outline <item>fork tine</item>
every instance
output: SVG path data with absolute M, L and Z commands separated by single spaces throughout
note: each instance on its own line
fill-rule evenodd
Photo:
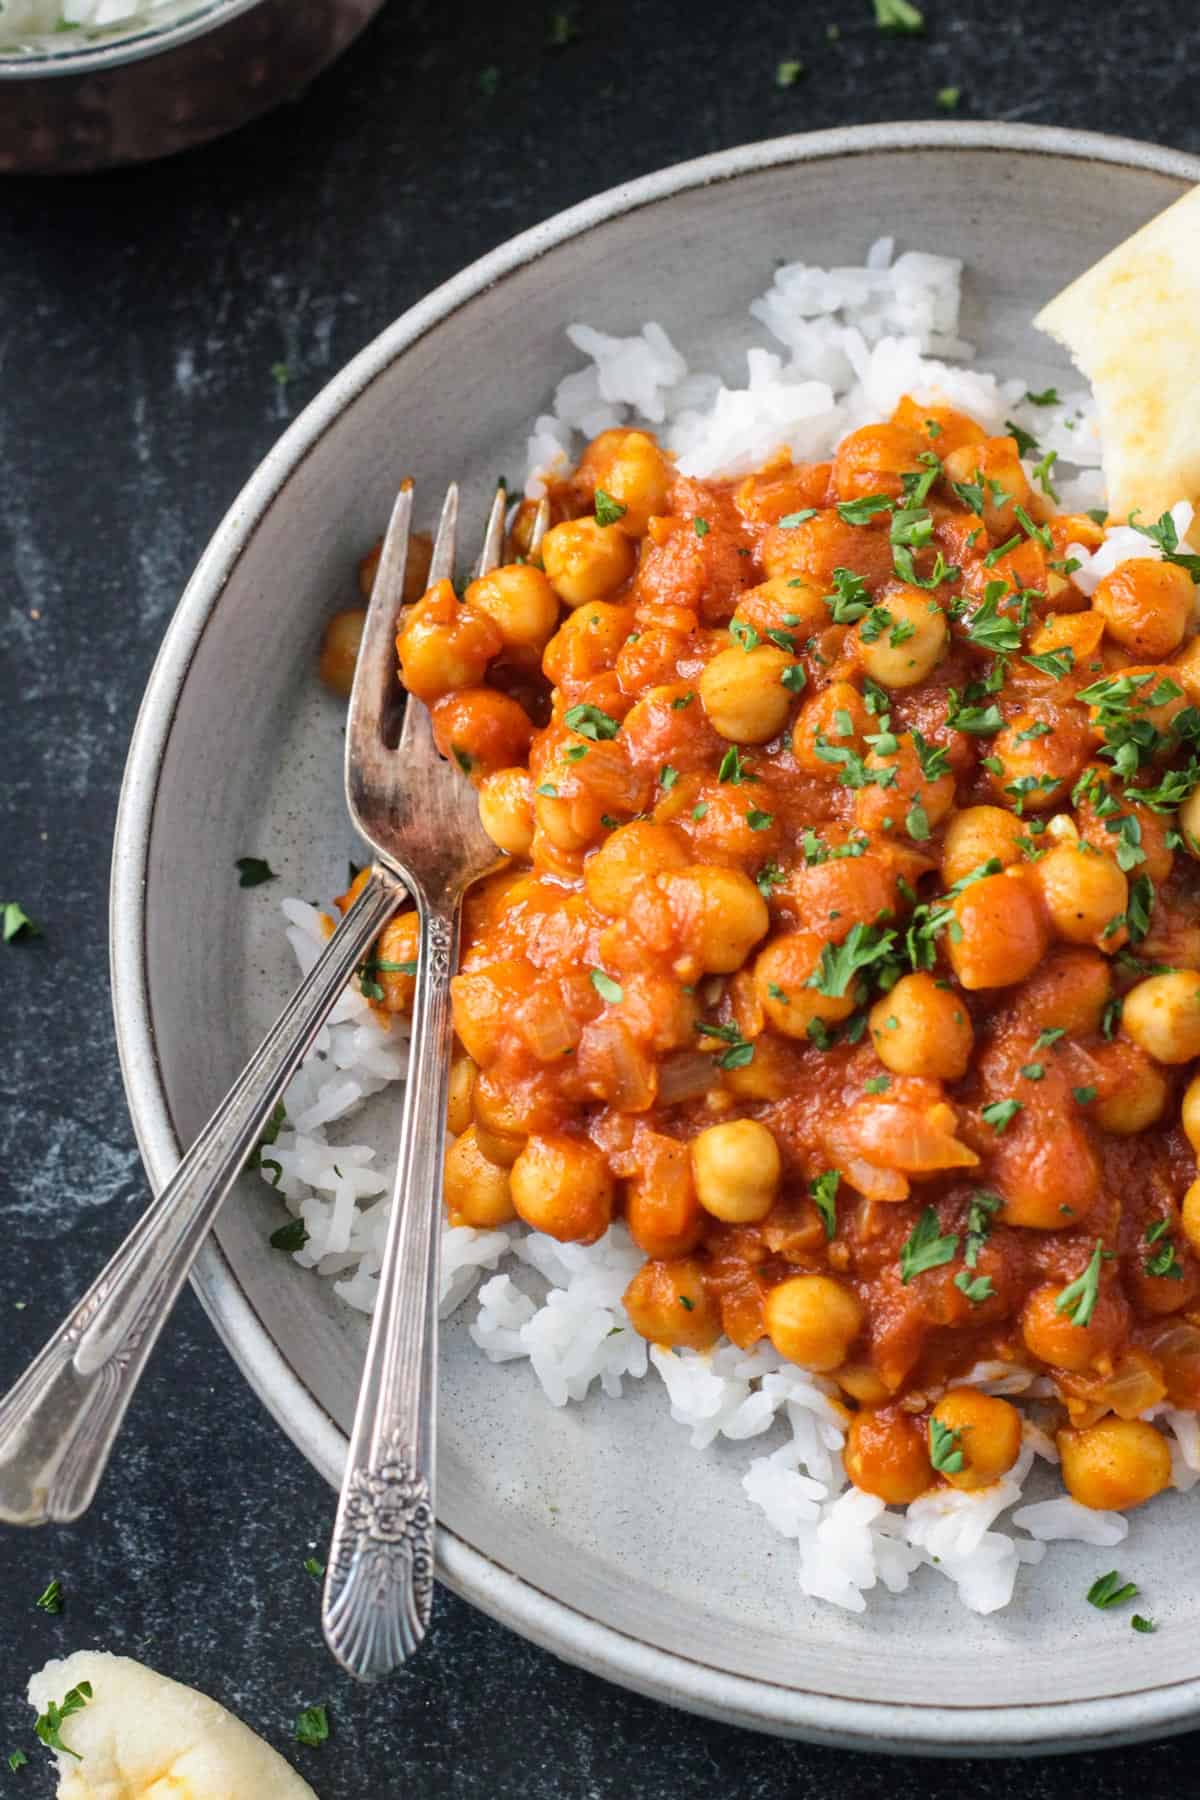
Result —
M 502 482 L 497 488 L 489 514 L 476 573 L 478 578 L 488 573 L 499 565 L 502 559 L 505 529 L 509 498 L 506 486 Z
M 459 492 L 457 483 L 451 482 L 447 489 L 432 554 L 427 584 L 432 587 L 438 580 L 453 579 Z
M 402 599 L 413 504 L 412 482 L 406 479 L 401 485 L 387 528 L 365 622 L 348 712 L 346 741 L 348 761 L 380 743 L 397 688 L 396 661 L 394 643 L 397 616 Z
M 539 554 L 542 542 L 550 525 L 551 512 L 549 500 L 543 497 L 538 506 L 529 540 L 529 555 L 532 559 Z

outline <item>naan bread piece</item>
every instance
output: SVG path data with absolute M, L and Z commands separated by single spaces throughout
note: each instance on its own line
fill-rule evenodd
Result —
M 1182 498 L 1200 506 L 1200 191 L 1199 187 L 1180 199 L 1075 281 L 1041 311 L 1034 324 L 1064 345 L 1095 390 L 1111 516 L 1121 520 L 1137 510 L 1148 524 Z
M 276 1752 L 244 1724 L 204 1694 L 162 1676 L 131 1659 L 100 1652 L 81 1652 L 49 1664 L 29 1680 L 28 1699 L 40 1716 L 82 1683 L 91 1684 L 92 1698 L 62 1722 L 61 1739 L 82 1760 L 57 1752 L 59 1800 L 318 1800 L 312 1789 Z

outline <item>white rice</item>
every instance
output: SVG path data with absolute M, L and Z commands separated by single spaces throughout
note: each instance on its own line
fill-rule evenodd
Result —
M 444 1316 L 474 1297 L 470 1336 L 492 1362 L 526 1362 L 549 1403 L 583 1402 L 594 1386 L 616 1399 L 627 1381 L 660 1380 L 669 1412 L 701 1455 L 719 1438 L 740 1443 L 781 1427 L 786 1441 L 768 1454 L 748 1457 L 741 1490 L 771 1528 L 797 1544 L 797 1583 L 803 1594 L 861 1613 L 872 1590 L 904 1591 L 920 1568 L 952 1584 L 963 1606 L 986 1615 L 1010 1602 L 1021 1566 L 1039 1563 L 1054 1540 L 1113 1548 L 1130 1530 L 1122 1514 L 1090 1511 L 1066 1495 L 1020 1504 L 1033 1465 L 1057 1465 L 1055 1443 L 1036 1415 L 1054 1389 L 1047 1379 L 1001 1363 L 978 1364 L 966 1380 L 988 1392 L 1019 1396 L 1031 1405 L 1021 1456 L 1004 1479 L 976 1493 L 937 1488 L 900 1511 L 849 1485 L 842 1461 L 846 1417 L 833 1382 L 784 1362 L 768 1344 L 748 1353 L 724 1341 L 709 1354 L 649 1347 L 631 1327 L 621 1296 L 643 1258 L 619 1223 L 592 1247 L 564 1244 L 514 1225 L 491 1231 L 446 1227 L 442 1244 L 441 1309 Z M 848 429 L 889 414 L 903 394 L 962 408 L 997 433 L 1011 420 L 1060 455 L 1053 476 L 1064 506 L 1080 509 L 1103 503 L 1099 440 L 1089 394 L 1077 391 L 1044 408 L 1026 399 L 1026 384 L 951 364 L 974 353 L 958 334 L 961 265 L 952 259 L 895 250 L 887 238 L 870 247 L 863 269 L 820 270 L 797 262 L 783 267 L 749 312 L 784 349 L 749 348 L 746 387 L 734 388 L 689 364 L 657 323 L 626 339 L 575 323 L 567 337 L 590 361 L 558 385 L 551 410 L 537 419 L 528 446 L 528 495 L 541 494 L 546 477 L 572 465 L 583 438 L 634 419 L 654 426 L 688 475 L 749 473 L 784 446 L 800 459 L 824 458 Z M 287 1120 L 261 1170 L 309 1233 L 296 1261 L 329 1279 L 347 1304 L 366 1313 L 374 1307 L 386 1225 L 390 1177 L 366 1144 L 332 1143 L 328 1134 L 406 1070 L 405 1025 L 383 1023 L 353 986 L 341 1000 L 285 1099 Z M 1171 1444 L 1174 1486 L 1185 1490 L 1200 1480 L 1200 1422 L 1191 1414 L 1157 1408 Z M 1148 539 L 1122 525 L 1093 554 L 1074 546 L 1085 593 L 1124 558 L 1158 554 Z M 284 902 L 288 936 L 303 971 L 312 966 L 332 922 L 301 900 Z M 1190 507 L 1173 511 L 1181 541 L 1193 521 Z
M 171 4 L 178 10 L 178 0 L 0 0 L 0 50 L 21 46 L 41 37 L 62 38 L 58 35 L 78 30 L 117 32 L 143 26 L 155 14 Z

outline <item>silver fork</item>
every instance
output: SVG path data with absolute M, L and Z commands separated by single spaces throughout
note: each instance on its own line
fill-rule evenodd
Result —
M 402 586 L 412 500 L 408 483 L 396 502 L 365 627 L 363 657 L 353 693 L 347 735 L 347 787 L 353 816 L 378 853 L 366 885 L 300 987 L 181 1162 L 112 1259 L 0 1404 L 0 1522 L 29 1525 L 78 1519 L 91 1502 L 144 1367 L 220 1206 L 268 1126 L 280 1098 L 356 968 L 405 895 L 399 860 L 404 853 L 407 879 L 427 926 L 421 945 L 412 1051 L 414 1081 L 405 1115 L 405 1145 L 422 1151 L 415 1116 L 428 1105 L 423 1162 L 429 1184 L 419 1198 L 431 1233 L 440 1191 L 440 1142 L 444 1095 L 448 1021 L 445 997 L 461 895 L 470 881 L 500 859 L 480 828 L 472 793 L 434 752 L 427 712 L 410 703 L 399 755 L 389 752 L 382 732 L 395 715 L 396 683 L 391 645 Z M 437 552 L 439 573 L 451 562 L 457 493 L 449 490 Z M 490 517 L 484 560 L 499 558 L 504 508 L 501 490 Z M 377 1391 L 391 1395 L 397 1358 L 407 1352 L 407 1336 L 388 1358 L 389 1378 Z M 436 1258 L 426 1254 L 426 1285 L 434 1279 Z M 372 1368 L 380 1356 L 378 1329 L 373 1338 Z
M 428 1629 L 433 1599 L 437 1325 L 443 1152 L 451 1033 L 450 980 L 457 958 L 462 898 L 469 885 L 505 860 L 480 827 L 474 796 L 452 764 L 439 757 L 427 707 L 409 697 L 398 746 L 389 749 L 388 715 L 395 689 L 393 636 L 396 599 L 402 591 L 410 508 L 402 492 L 385 541 L 362 643 L 350 709 L 360 727 L 346 751 L 347 799 L 354 822 L 390 866 L 401 873 L 419 911 L 420 934 L 409 1060 L 392 1209 L 373 1323 L 328 1561 L 321 1613 L 325 1637 L 337 1660 L 358 1679 L 377 1680 L 412 1655 Z M 443 509 L 429 573 L 429 584 L 452 574 L 458 499 L 452 485 Z M 486 573 L 500 562 L 507 495 L 500 487 L 491 510 L 477 573 Z M 547 524 L 543 506 L 534 541 Z

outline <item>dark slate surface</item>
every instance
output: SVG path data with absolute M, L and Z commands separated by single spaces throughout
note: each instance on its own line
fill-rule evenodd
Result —
M 344 63 L 297 103 L 229 141 L 161 167 L 69 182 L 0 186 L 0 783 L 4 801 L 1 897 L 17 897 L 47 923 L 45 940 L 2 950 L 0 1200 L 7 1249 L 0 1275 L 0 1383 L 7 1384 L 143 1204 L 143 1181 L 122 1097 L 109 1018 L 105 929 L 108 851 L 123 757 L 144 679 L 180 588 L 214 525 L 289 416 L 357 349 L 430 287 L 513 232 L 607 185 L 682 158 L 788 130 L 933 114 L 939 88 L 962 87 L 961 116 L 1069 123 L 1200 146 L 1189 39 L 1176 1 L 927 0 L 928 35 L 895 41 L 875 32 L 868 0 L 829 0 L 812 10 L 744 0 L 735 9 L 679 0 L 597 0 L 577 10 L 578 40 L 550 50 L 540 7 L 392 3 Z M 189 1295 L 153 1363 L 97 1507 L 80 1527 L 31 1537 L 0 1533 L 0 1793 L 50 1793 L 41 1759 L 10 1775 L 4 1754 L 31 1739 L 21 1695 L 29 1669 L 70 1647 L 95 1645 L 130 1653 L 215 1694 L 285 1750 L 298 1709 L 328 1701 L 334 1741 L 294 1755 L 325 1800 L 375 1795 L 669 1800 L 943 1794 L 1164 1795 L 1191 1788 L 1199 1737 L 1070 1764 L 924 1766 L 787 1745 L 683 1717 L 558 1664 L 446 1595 L 430 1644 L 414 1670 L 369 1694 L 334 1675 L 319 1640 L 316 1586 L 300 1565 L 327 1530 L 331 1497 L 244 1387 Z M 65 1613 L 49 1619 L 31 1604 L 51 1574 L 68 1590 Z M 774 85 L 777 62 L 800 57 L 809 73 L 786 91 Z

